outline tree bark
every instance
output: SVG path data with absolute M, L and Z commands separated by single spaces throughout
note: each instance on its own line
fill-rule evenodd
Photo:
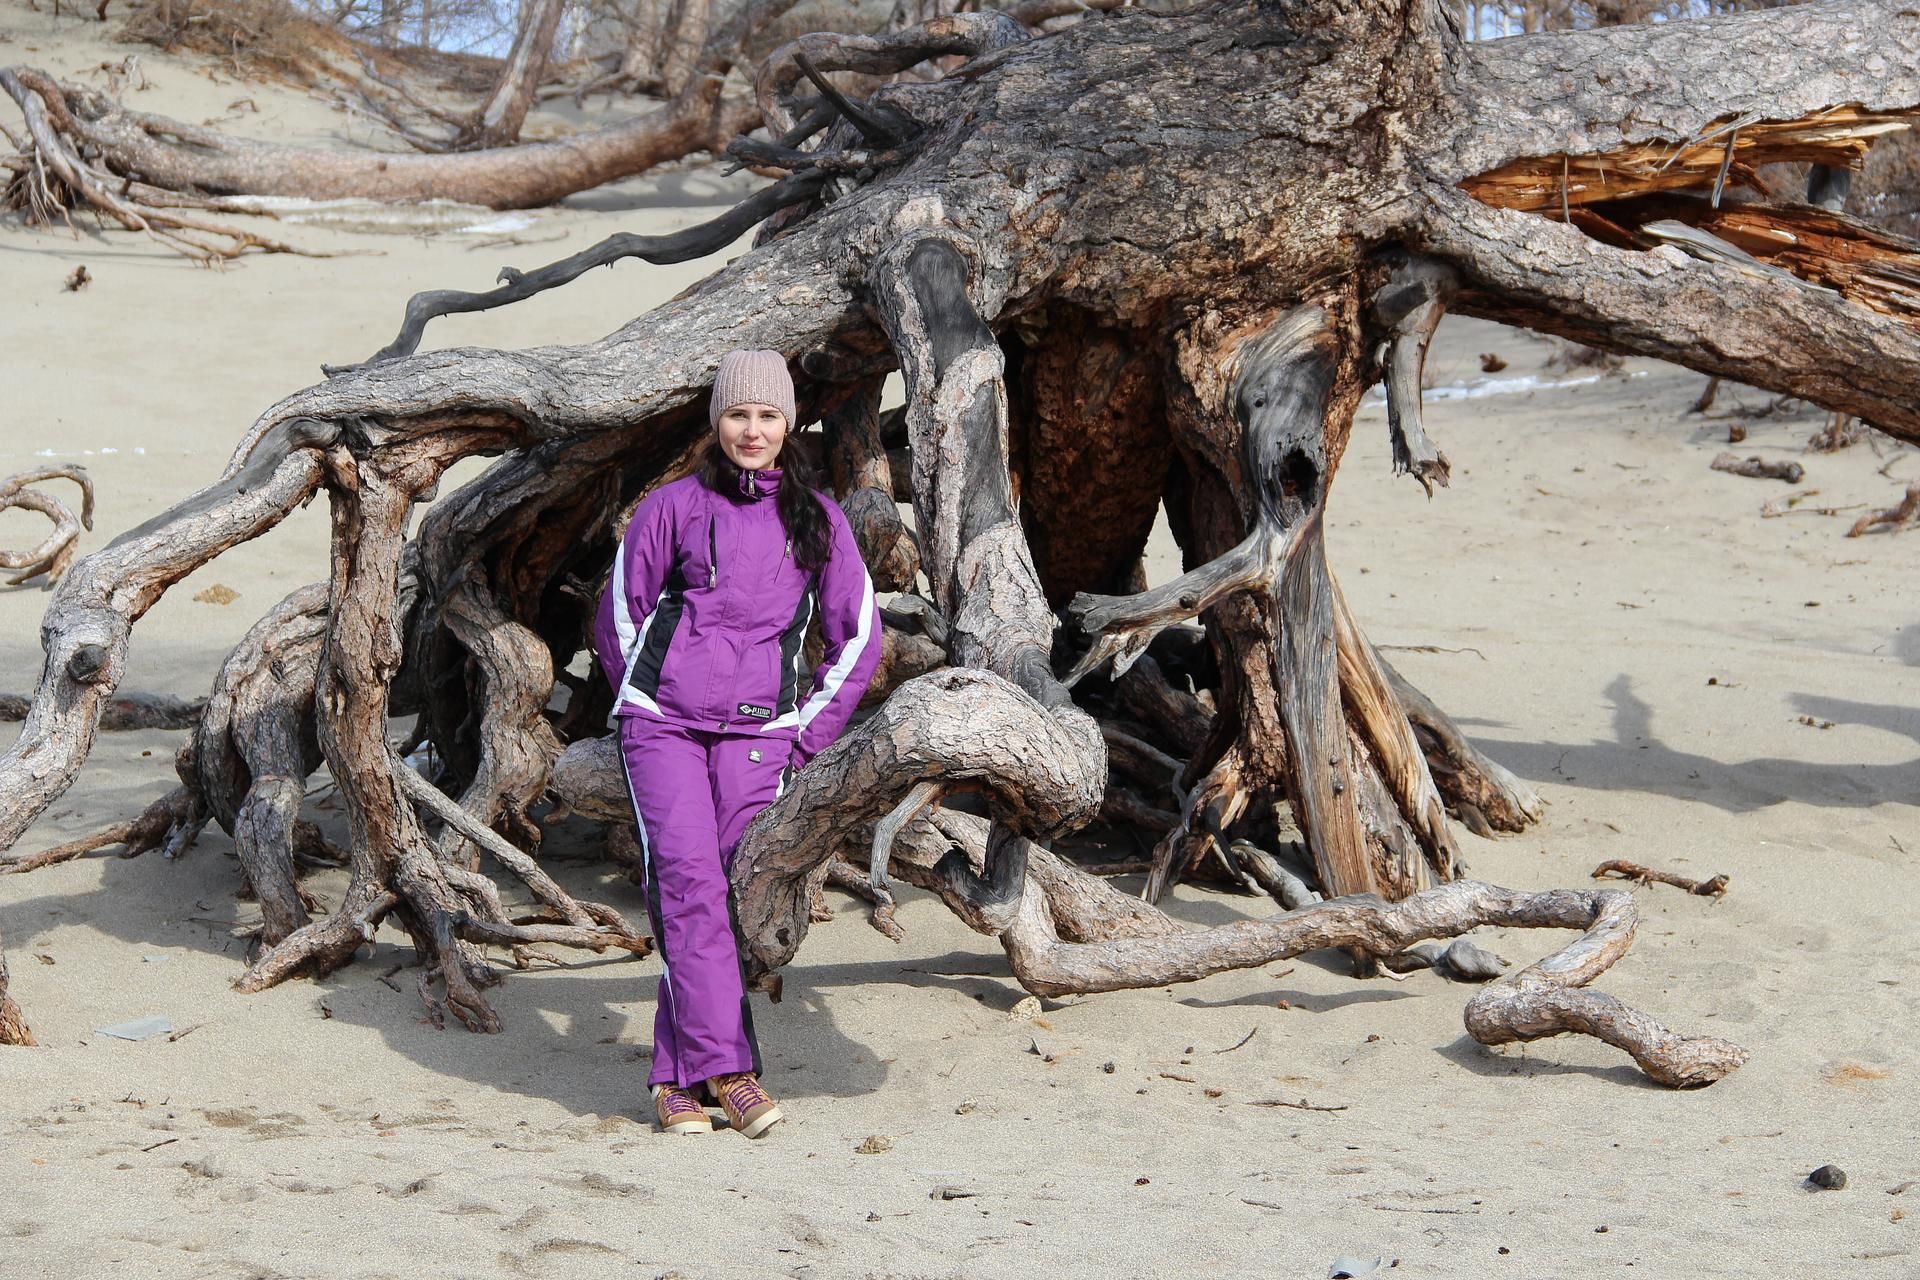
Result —
M 697 55 L 707 41 L 713 15 L 713 0 L 670 0 L 657 61 L 657 76 L 663 92 L 670 97 L 683 91 L 695 69 Z
M 566 0 L 535 0 L 528 6 L 496 86 L 486 102 L 475 113 L 470 124 L 453 143 L 454 150 L 481 149 L 510 146 L 518 142 L 521 129 L 539 88 L 566 5 Z M 693 48 L 696 53 L 704 41 L 705 31 Z
M 321 846 L 318 831 L 300 818 L 308 778 L 321 761 L 314 710 L 315 685 L 321 645 L 327 629 L 328 595 L 326 584 L 315 584 L 296 590 L 260 620 L 223 663 L 207 707 L 192 738 L 183 780 L 199 797 L 206 810 L 233 839 L 245 881 L 262 910 L 262 941 L 273 946 L 310 921 L 297 885 L 296 850 Z

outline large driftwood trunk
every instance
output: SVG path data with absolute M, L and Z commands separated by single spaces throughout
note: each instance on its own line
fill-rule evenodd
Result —
M 482 944 L 646 948 L 614 911 L 561 893 L 531 855 L 543 790 L 582 814 L 625 820 L 598 681 L 570 683 L 566 710 L 547 713 L 633 499 L 683 468 L 702 431 L 701 402 L 726 348 L 773 347 L 794 361 L 803 419 L 823 418 L 835 486 L 882 581 L 929 585 L 888 608 L 888 651 L 900 657 L 875 714 L 816 760 L 749 829 L 733 868 L 748 964 L 767 988 L 803 942 L 820 883 L 865 862 L 878 926 L 892 931 L 890 873 L 930 890 L 1003 948 L 1028 989 L 1054 993 L 1169 983 L 1330 945 L 1371 961 L 1481 924 L 1577 930 L 1573 944 L 1474 999 L 1467 1029 L 1486 1043 L 1579 1031 L 1620 1046 L 1663 1083 L 1706 1084 L 1745 1057 L 1724 1041 L 1680 1038 L 1588 987 L 1629 945 L 1633 902 L 1618 891 L 1519 893 L 1462 880 L 1446 811 L 1481 829 L 1524 827 L 1540 802 L 1378 658 L 1342 595 L 1321 535 L 1361 389 L 1386 380 L 1397 464 L 1431 492 L 1449 465 L 1418 419 L 1424 347 L 1448 307 L 1684 363 L 1818 401 L 1920 441 L 1920 332 L 1908 280 L 1920 250 L 1840 215 L 1770 203 L 1753 175 L 1780 158 L 1843 166 L 1920 111 L 1920 14 L 1883 2 L 1810 6 L 1709 21 L 1467 44 L 1445 6 L 1425 0 L 1301 0 L 1162 15 L 1126 8 L 1041 40 L 1000 14 L 954 14 L 875 38 L 807 37 L 762 68 L 757 105 L 777 138 L 735 150 L 794 173 L 705 236 L 765 217 L 756 249 L 600 343 L 523 351 L 415 351 L 433 315 L 510 302 L 657 243 L 627 236 L 483 294 L 421 294 L 390 347 L 267 410 L 214 485 L 72 567 L 49 605 L 46 668 L 21 739 L 0 765 L 0 847 L 11 846 L 75 774 L 123 667 L 130 626 L 166 586 L 325 487 L 335 510 L 335 561 L 312 683 L 247 681 L 266 636 L 223 678 L 312 725 L 351 817 L 353 889 L 324 921 L 283 910 L 241 986 L 337 967 L 384 918 L 414 937 L 436 1008 L 491 1029 Z M 1053 855 L 1044 844 L 1107 812 L 1158 834 L 1149 897 L 1197 866 L 1299 898 L 1270 845 L 1276 806 L 1289 809 L 1328 901 L 1261 922 L 1191 931 Z M 1132 596 L 1140 548 L 1162 494 L 1190 571 Z M 474 452 L 506 455 L 403 542 L 406 513 L 448 463 Z M 442 767 L 431 783 L 396 761 L 381 726 L 400 709 L 417 711 Z M 845 100 L 822 73 L 884 77 L 938 58 L 961 59 L 957 73 Z M 479 852 L 519 877 L 542 904 L 537 917 L 507 917 Z M 284 813 L 256 840 L 248 874 L 278 880 Z M 1141 466 L 1130 471 L 1074 443 L 1093 419 Z M 878 379 L 904 374 L 905 410 L 878 416 Z M 887 506 L 896 488 L 913 499 L 912 531 Z M 1163 673 L 1178 666 L 1206 686 L 1174 689 Z

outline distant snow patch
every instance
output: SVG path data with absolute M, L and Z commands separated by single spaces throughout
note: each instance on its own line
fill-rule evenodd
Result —
M 237 197 L 222 203 L 231 212 L 269 214 L 289 224 L 314 225 L 363 234 L 506 234 L 527 229 L 534 224 L 532 217 L 523 213 L 504 214 L 483 206 L 447 200 L 416 202 L 385 202 L 358 198 L 321 200 L 293 197 Z
M 1529 393 L 1542 390 L 1559 390 L 1594 384 L 1607 377 L 1641 378 L 1647 376 L 1644 370 L 1636 370 L 1621 374 L 1591 374 L 1560 379 L 1543 378 L 1538 375 L 1520 375 L 1502 378 L 1488 377 L 1423 389 L 1422 399 L 1427 402 L 1472 400 L 1497 396 Z M 1365 403 L 1371 405 L 1384 404 L 1384 387 L 1376 384 L 1365 397 Z

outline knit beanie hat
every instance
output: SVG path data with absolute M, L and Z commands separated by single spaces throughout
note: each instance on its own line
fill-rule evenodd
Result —
M 784 414 L 789 431 L 795 426 L 795 390 L 784 355 L 776 351 L 760 349 L 736 349 L 724 355 L 716 375 L 709 404 L 710 424 L 716 427 L 723 413 L 738 404 L 757 403 L 773 406 Z

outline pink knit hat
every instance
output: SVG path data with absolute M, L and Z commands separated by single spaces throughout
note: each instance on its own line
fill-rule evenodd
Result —
M 784 355 L 776 351 L 760 349 L 735 349 L 724 356 L 716 374 L 709 405 L 710 424 L 716 427 L 723 414 L 735 405 L 753 403 L 770 405 L 782 411 L 790 431 L 795 425 L 795 390 Z

